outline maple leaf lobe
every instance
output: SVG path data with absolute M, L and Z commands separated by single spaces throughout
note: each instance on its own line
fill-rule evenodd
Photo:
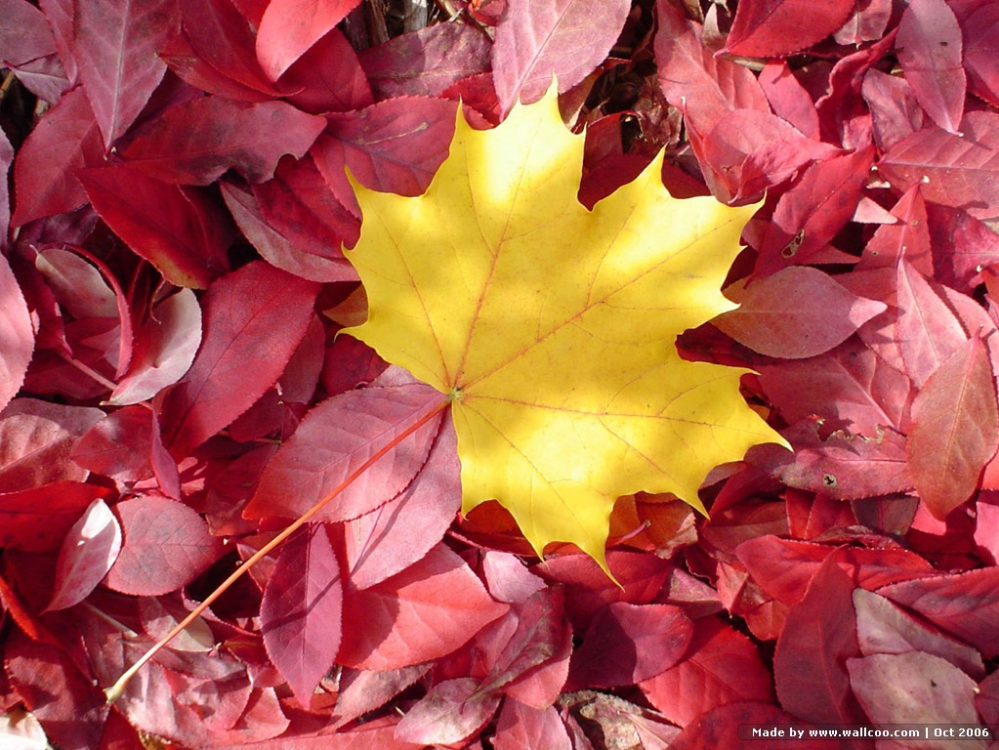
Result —
M 603 565 L 610 513 L 617 497 L 637 491 L 672 492 L 703 512 L 696 492 L 708 471 L 718 464 L 741 459 L 748 447 L 763 442 L 783 442 L 745 403 L 738 391 L 743 370 L 681 360 L 674 346 L 676 335 L 734 307 L 719 291 L 729 267 L 740 249 L 739 236 L 755 207 L 730 208 L 710 199 L 674 200 L 660 183 L 661 155 L 640 177 L 588 211 L 577 199 L 584 143 L 562 125 L 554 87 L 539 104 L 516 107 L 504 123 L 491 131 L 475 131 L 459 116 L 449 155 L 424 195 L 412 199 L 355 187 L 365 220 L 356 249 L 345 254 L 357 269 L 369 299 L 369 320 L 346 331 L 449 397 L 462 466 L 463 513 L 492 498 L 508 508 L 539 555 L 550 541 L 571 541 Z

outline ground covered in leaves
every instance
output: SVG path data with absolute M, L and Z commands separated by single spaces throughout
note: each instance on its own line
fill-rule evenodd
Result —
M 0 480 L 0 741 L 31 749 L 250 748 L 473 748 L 570 750 L 769 747 L 745 738 L 748 728 L 909 725 L 967 729 L 964 740 L 802 739 L 796 748 L 989 748 L 980 729 L 999 725 L 999 458 L 999 306 L 999 68 L 999 6 L 989 0 L 729 0 L 439 0 L 435 3 L 367 0 L 0 0 Z M 606 576 L 598 547 L 554 542 L 530 524 L 552 501 L 461 508 L 466 462 L 440 395 L 459 402 L 465 383 L 391 365 L 344 329 L 367 325 L 368 297 L 344 251 L 364 241 L 359 196 L 374 190 L 413 198 L 424 193 L 448 156 L 457 124 L 486 134 L 547 91 L 555 75 L 565 127 L 583 136 L 577 200 L 596 214 L 642 189 L 754 208 L 724 291 L 740 308 L 687 325 L 675 343 L 683 362 L 744 367 L 739 405 L 777 432 L 757 435 L 743 460 L 711 469 L 695 497 L 635 490 L 581 525 L 606 537 Z M 349 478 L 350 482 L 313 520 L 255 566 L 140 671 L 112 706 L 102 691 L 256 551 Z M 651 315 L 689 288 L 650 281 L 592 339 L 647 333 L 626 311 Z M 557 265 L 540 250 L 530 273 L 536 294 L 561 295 L 560 275 L 589 240 L 566 234 Z M 554 466 L 590 439 L 571 421 L 524 432 Z M 601 454 L 599 476 L 582 463 L 565 478 L 587 488 L 621 465 Z M 555 210 L 540 177 L 522 223 Z M 472 207 L 452 198 L 436 224 L 461 228 Z M 661 243 L 701 222 L 691 211 L 654 232 Z M 394 298 L 381 271 L 368 279 L 373 311 Z M 580 386 L 619 360 L 580 357 Z M 434 306 L 448 332 L 468 307 Z M 497 308 L 497 321 L 524 311 L 522 300 Z M 688 440 L 692 451 L 718 438 L 711 432 Z M 530 318 L 542 340 L 546 304 Z M 630 183 L 652 164 L 656 184 Z

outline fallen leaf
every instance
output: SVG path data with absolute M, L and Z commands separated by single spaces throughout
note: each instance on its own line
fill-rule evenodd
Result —
M 533 750 L 538 747 L 548 750 L 572 750 L 572 745 L 568 733 L 556 707 L 552 706 L 539 710 L 508 698 L 504 702 L 498 717 L 495 737 L 493 743 L 495 750 Z
M 122 534 L 117 521 L 103 499 L 97 498 L 86 510 L 81 518 L 70 528 L 63 541 L 56 561 L 56 585 L 45 611 L 56 611 L 70 607 L 84 600 L 102 580 L 116 560 L 121 548 Z
M 424 697 L 408 710 L 396 729 L 396 736 L 405 741 L 422 745 L 432 744 L 441 745 L 450 745 L 459 743 L 476 733 L 490 720 L 498 707 L 501 699 L 501 693 L 480 690 L 479 681 L 473 678 L 457 678 L 435 684 Z
M 744 0 L 739 3 L 724 51 L 734 55 L 749 57 L 778 57 L 798 52 L 820 41 L 839 29 L 848 19 L 854 7 L 853 0 L 834 0 L 817 4 L 804 0 Z
M 21 387 L 31 359 L 35 343 L 35 337 L 28 308 L 23 295 L 5 257 L 0 256 L 0 298 L 3 302 L 0 306 L 0 413 L 16 395 Z
M 357 189 L 365 217 L 358 246 L 347 255 L 360 274 L 369 299 L 369 321 L 347 331 L 443 393 L 451 403 L 462 463 L 463 514 L 496 497 L 512 514 L 539 555 L 551 540 L 571 541 L 602 563 L 609 518 L 616 497 L 637 491 L 671 492 L 698 508 L 697 489 L 710 467 L 740 458 L 753 443 L 781 441 L 737 395 L 740 371 L 681 360 L 670 342 L 682 330 L 700 324 L 728 307 L 717 289 L 738 248 L 737 236 L 750 209 L 729 209 L 708 198 L 675 201 L 661 188 L 658 160 L 641 177 L 588 211 L 576 201 L 583 144 L 561 125 L 554 88 L 541 104 L 517 108 L 497 130 L 476 132 L 460 118 L 450 154 L 425 195 L 412 199 Z M 451 213 L 456 204 L 469 207 L 458 222 Z M 666 249 L 657 241 L 664 233 L 672 239 Z M 538 199 L 548 207 L 542 215 L 535 211 Z M 572 269 L 572 279 L 559 278 L 564 269 Z
M 361 0 L 272 0 L 267 6 L 259 25 L 256 46 L 257 57 L 265 74 L 275 81 L 312 46 L 331 30 L 359 4 Z

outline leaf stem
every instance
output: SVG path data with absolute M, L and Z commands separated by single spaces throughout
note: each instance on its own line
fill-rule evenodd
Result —
M 414 433 L 444 411 L 450 402 L 444 399 L 375 453 L 336 487 L 249 558 L 170 631 L 144 653 L 142 657 L 120 676 L 114 685 L 104 690 L 108 704 L 113 704 L 121 697 L 130 679 L 161 649 L 188 626 L 257 562 L 268 554 L 311 519 L 331 501 L 402 441 Z

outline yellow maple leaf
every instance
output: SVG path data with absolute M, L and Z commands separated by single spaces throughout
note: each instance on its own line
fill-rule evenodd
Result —
M 617 497 L 638 491 L 673 493 L 704 513 L 696 492 L 709 470 L 721 463 L 741 459 L 748 447 L 765 442 L 785 443 L 745 402 L 739 392 L 740 369 L 680 360 L 675 347 L 676 335 L 734 307 L 719 291 L 738 250 L 741 230 L 757 207 L 729 208 L 711 198 L 673 199 L 661 185 L 661 155 L 641 176 L 588 211 L 577 200 L 584 142 L 561 123 L 554 86 L 538 104 L 516 107 L 504 123 L 490 131 L 475 131 L 459 116 L 449 155 L 424 195 L 410 198 L 355 187 L 364 218 L 359 243 L 345 254 L 358 271 L 369 301 L 368 321 L 345 331 L 372 346 L 384 359 L 407 369 L 417 378 L 448 395 L 458 440 L 464 513 L 493 498 L 507 508 L 539 555 L 550 541 L 573 542 L 605 567 L 604 551 L 612 508 Z

